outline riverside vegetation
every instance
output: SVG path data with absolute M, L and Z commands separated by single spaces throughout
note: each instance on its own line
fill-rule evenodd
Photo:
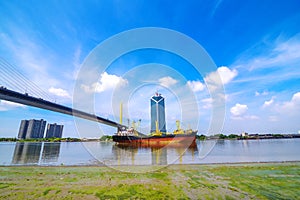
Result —
M 218 134 L 210 136 L 207 136 L 202 134 L 200 135 L 196 135 L 197 140 L 207 140 L 214 139 L 212 140 L 221 139 L 227 139 L 231 140 L 242 139 L 274 139 L 295 138 L 300 138 L 300 134 L 264 134 L 258 135 L 260 134 L 255 134 L 244 136 L 239 135 L 235 134 L 226 135 L 222 134 Z M 8 138 L 0 138 L 0 142 L 76 142 L 97 141 L 104 141 L 108 142 L 108 141 L 112 142 L 112 136 L 110 135 L 104 135 L 97 139 L 92 139 L 82 138 L 84 139 L 76 138 L 69 138 L 71 137 L 65 138 L 34 138 L 28 139 Z
M 38 167 L 34 166 L 10 167 L 0 167 L 0 199 L 298 199 L 300 195 L 299 184 L 300 186 L 300 162 L 289 163 L 242 164 L 222 165 L 181 165 L 159 166 L 120 166 L 112 168 L 106 167 L 89 166 L 71 167 Z M 120 171 L 125 168 L 129 168 L 136 171 L 156 168 L 156 170 L 148 173 L 127 173 Z

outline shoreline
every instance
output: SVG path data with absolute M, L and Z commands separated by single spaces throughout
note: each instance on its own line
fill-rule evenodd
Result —
M 115 142 L 111 140 L 92 139 L 87 139 L 73 138 L 69 139 L 63 138 L 60 140 L 53 141 L 51 140 L 22 140 L 7 138 L 0 138 L 0 143 L 11 142 L 28 143 L 26 142 L 37 143 L 43 143 L 41 142 L 50 143 L 62 143 L 67 142 L 65 143 L 72 142 L 80 142 L 84 143 L 89 142 Z M 235 141 L 240 140 L 250 140 L 248 141 L 257 140 L 270 140 L 275 139 L 273 140 L 290 139 L 300 139 L 300 136 L 297 136 L 293 137 L 272 137 L 248 138 L 212 138 L 200 139 L 196 138 L 196 140 L 201 141 L 221 140 Z
M 22 167 L 27 168 L 25 167 L 49 168 L 64 167 L 66 168 L 71 167 L 69 168 L 76 167 L 83 167 L 81 168 L 88 167 L 105 167 L 109 168 L 128 167 L 136 168 L 143 167 L 158 167 L 165 168 L 175 166 L 235 166 L 250 165 L 279 164 L 295 164 L 295 163 L 300 165 L 300 160 L 294 160 L 292 161 L 272 161 L 252 162 L 236 162 L 216 163 L 199 163 L 181 164 L 175 163 L 177 164 L 161 165 L 113 165 L 97 164 L 93 164 L 73 165 L 39 165 L 35 164 L 31 165 L 0 165 L 0 168 L 11 167 Z

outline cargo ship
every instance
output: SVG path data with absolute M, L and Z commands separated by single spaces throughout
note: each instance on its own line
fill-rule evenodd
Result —
M 162 147 L 168 145 L 168 146 L 179 147 L 188 147 L 195 144 L 196 136 L 197 132 L 198 131 L 189 129 L 190 130 L 185 130 L 178 128 L 172 133 L 161 133 L 158 129 L 156 132 L 152 133 L 148 136 L 143 136 L 138 134 L 136 130 L 132 127 L 131 128 L 123 130 L 119 130 L 116 134 L 112 136 L 113 141 L 119 144 L 120 145 L 127 146 L 152 147 Z M 176 121 L 177 127 L 179 127 L 179 121 Z
M 195 145 L 196 135 L 198 131 L 190 129 L 186 130 L 181 129 L 179 120 L 176 121 L 176 125 L 177 129 L 171 133 L 167 133 L 165 125 L 164 102 L 164 98 L 160 94 L 156 93 L 156 95 L 152 97 L 151 102 L 151 126 L 152 132 L 148 135 L 144 135 L 140 133 L 135 129 L 137 129 L 133 123 L 132 127 L 128 128 L 124 126 L 118 128 L 118 130 L 116 134 L 112 136 L 113 141 L 119 145 L 128 146 L 151 147 L 163 147 L 167 145 L 175 147 L 189 147 Z M 122 124 L 122 104 L 120 107 L 120 124 Z M 157 106 L 159 102 L 160 106 Z

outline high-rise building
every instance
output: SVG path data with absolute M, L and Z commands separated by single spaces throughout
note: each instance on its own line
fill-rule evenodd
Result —
M 28 127 L 28 122 L 30 121 L 26 120 L 22 120 L 20 126 L 18 136 L 19 139 L 25 139 Z
M 33 138 L 43 138 L 44 136 L 45 129 L 46 123 L 47 122 L 42 119 L 40 120 L 31 119 L 30 121 L 29 119 L 27 132 L 26 137 L 26 139 Z
M 150 101 L 151 111 L 151 132 L 155 132 L 156 130 L 156 121 L 158 124 L 158 130 L 163 133 L 166 133 L 166 129 L 165 112 L 165 104 L 164 99 L 161 95 L 161 94 L 156 93 L 151 99 Z
M 46 121 L 42 119 L 40 120 L 30 119 L 32 120 L 22 120 L 20 126 L 18 137 L 18 138 L 23 139 L 38 138 L 42 138 L 44 137 L 44 133 L 46 124 Z
M 45 138 L 50 138 L 54 137 L 57 138 L 61 138 L 62 136 L 63 129 L 63 125 L 58 125 L 55 123 L 53 124 L 49 124 L 47 125 L 47 129 Z

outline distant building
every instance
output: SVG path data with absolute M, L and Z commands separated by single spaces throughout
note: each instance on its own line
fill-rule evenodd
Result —
M 26 137 L 26 139 L 35 138 L 43 138 L 44 136 L 45 129 L 46 123 L 47 122 L 42 119 L 40 120 L 31 119 L 30 121 L 29 119 L 27 132 Z
M 53 124 L 49 124 L 47 125 L 47 129 L 45 138 L 51 138 L 53 137 L 58 138 L 62 138 L 63 126 L 64 125 L 58 125 L 55 123 Z
M 155 132 L 156 130 L 156 121 L 158 124 L 158 128 L 160 132 L 165 133 L 166 133 L 166 129 L 165 112 L 165 104 L 164 99 L 161 95 L 161 94 L 156 93 L 151 99 L 150 101 L 151 109 L 151 132 Z
M 18 137 L 18 138 L 23 139 L 39 138 L 43 138 L 44 136 L 45 129 L 46 123 L 46 121 L 42 119 L 40 120 L 30 119 L 32 120 L 22 120 L 20 126 Z
M 242 132 L 241 136 L 244 137 L 248 137 L 248 133 L 244 132 Z
M 28 127 L 28 122 L 30 121 L 26 120 L 22 120 L 20 126 L 18 136 L 19 139 L 25 139 Z

